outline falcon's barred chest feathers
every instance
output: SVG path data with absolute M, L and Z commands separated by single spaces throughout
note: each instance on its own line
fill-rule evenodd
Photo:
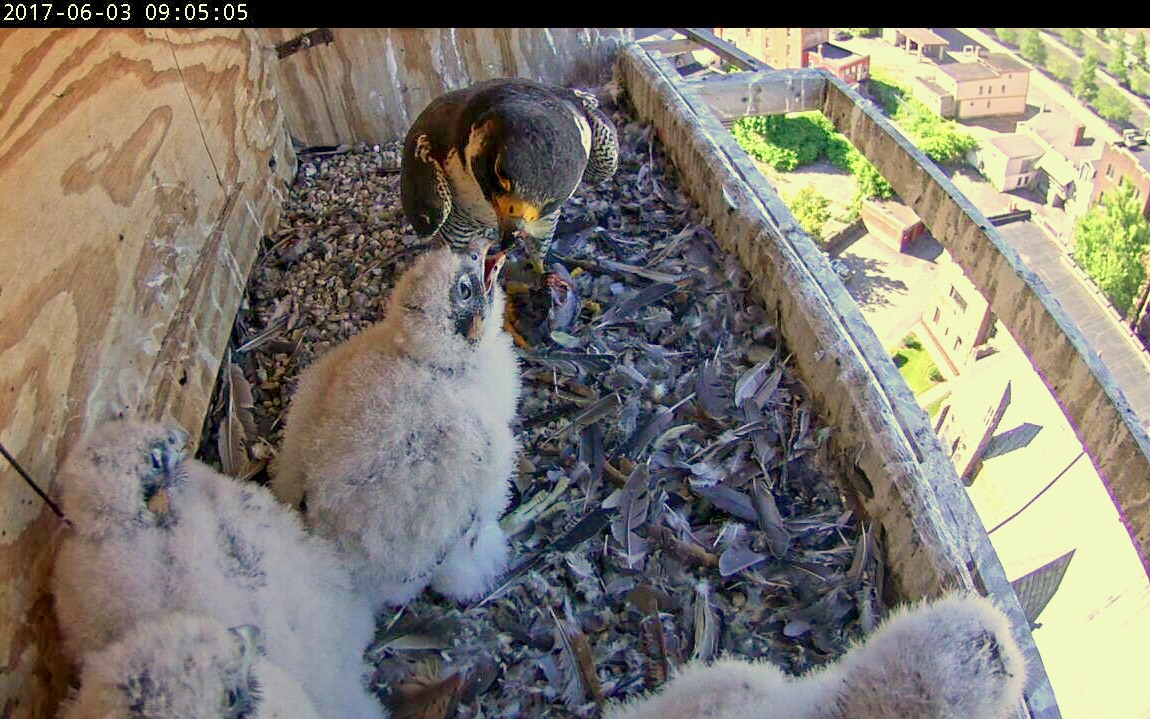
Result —
M 618 142 L 614 126 L 589 93 L 522 79 L 495 79 L 445 94 L 432 101 L 413 123 L 405 140 L 402 168 L 401 193 L 404 213 L 419 236 L 437 235 L 456 250 L 463 250 L 475 236 L 497 228 L 506 242 L 513 232 L 522 230 L 539 244 L 528 249 L 540 264 L 550 247 L 562 204 L 573 195 L 581 181 L 596 183 L 612 177 L 618 165 Z

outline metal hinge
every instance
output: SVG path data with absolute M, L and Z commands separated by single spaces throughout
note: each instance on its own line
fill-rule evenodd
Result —
M 276 46 L 277 55 L 281 59 L 308 48 L 333 42 L 334 38 L 331 30 L 327 28 L 319 28 L 282 43 Z

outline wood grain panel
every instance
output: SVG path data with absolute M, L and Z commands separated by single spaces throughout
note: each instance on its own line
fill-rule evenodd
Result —
M 175 419 L 197 435 L 222 353 L 263 226 L 274 221 L 279 199 L 294 165 L 275 94 L 269 59 L 253 31 L 97 30 L 15 30 L 0 34 L 0 212 L 0 439 L 46 487 L 69 444 L 100 419 L 122 412 Z M 68 675 L 55 650 L 55 630 L 45 585 L 59 523 L 9 467 L 0 465 L 0 658 L 0 717 L 50 717 Z
M 410 124 L 427 103 L 446 90 L 459 88 L 480 80 L 504 76 L 522 76 L 555 83 L 594 86 L 611 80 L 611 62 L 620 40 L 631 37 L 628 29 L 544 28 L 332 28 L 333 42 L 305 48 L 280 60 L 277 65 L 287 125 L 292 136 L 303 146 L 328 145 L 360 141 L 380 143 L 402 138 Z M 310 32 L 313 28 L 266 28 L 259 31 L 266 45 L 274 46 Z

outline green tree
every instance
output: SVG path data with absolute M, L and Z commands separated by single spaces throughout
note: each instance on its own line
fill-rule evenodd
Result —
M 801 188 L 788 198 L 785 198 L 785 202 L 803 229 L 813 239 L 820 242 L 823 238 L 823 229 L 826 222 L 830 217 L 830 200 L 812 187 L 808 185 Z
M 1114 49 L 1107 65 L 1107 69 L 1111 76 L 1123 86 L 1129 86 L 1129 81 L 1128 70 L 1126 66 L 1126 53 L 1125 42 L 1119 34 Z
M 1135 189 L 1124 177 L 1116 188 L 1103 194 L 1100 204 L 1095 206 L 1076 223 L 1074 238 L 1075 243 L 1074 258 L 1124 316 L 1128 314 L 1146 277 L 1145 256 L 1150 247 L 1150 225 L 1142 214 L 1142 205 L 1135 196 Z
M 1110 87 L 1104 87 L 1099 92 L 1093 104 L 1095 109 L 1099 115 L 1108 120 L 1117 123 L 1125 123 L 1129 121 L 1133 109 L 1129 101 L 1118 91 Z
M 1063 42 L 1068 46 L 1076 50 L 1081 50 L 1083 42 L 1082 33 L 1081 29 L 1077 28 L 1060 28 L 1058 32 Z
M 1075 68 L 1072 62 L 1060 57 L 1055 56 L 1051 58 L 1047 69 L 1054 78 L 1064 85 L 1069 84 L 1073 81 Z
M 1082 63 L 1072 85 L 1072 89 L 1075 97 L 1085 102 L 1090 103 L 1097 97 L 1098 91 L 1096 72 L 1098 65 L 1097 55 L 1091 50 L 1087 50 Z
M 1148 64 L 1147 55 L 1146 35 L 1143 32 L 1139 31 L 1136 35 L 1131 47 L 1131 53 L 1134 61 L 1140 68 L 1147 69 Z
M 1010 28 L 994 28 L 993 31 L 996 36 L 1002 41 L 1010 45 L 1016 45 L 1018 38 L 1016 29 Z
M 1020 42 L 1019 51 L 1022 57 L 1034 64 L 1041 66 L 1045 64 L 1046 60 L 1046 49 L 1041 37 L 1039 30 L 1035 28 L 1031 28 L 1025 32 Z

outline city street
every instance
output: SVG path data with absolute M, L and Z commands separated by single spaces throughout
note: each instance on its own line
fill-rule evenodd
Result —
M 1125 334 L 1109 314 L 1104 312 L 1078 280 L 1060 260 L 1061 249 L 1033 222 L 1016 222 L 998 228 L 999 232 L 1018 253 L 1023 262 L 1039 277 L 1079 329 L 1110 371 L 1132 408 L 1146 427 L 1150 428 L 1150 370 L 1142 356 L 1132 348 L 1125 338 Z

